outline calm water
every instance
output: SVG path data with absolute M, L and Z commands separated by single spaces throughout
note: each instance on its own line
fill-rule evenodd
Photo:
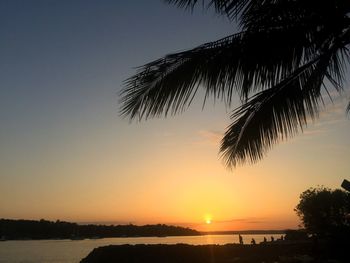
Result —
M 25 241 L 8 241 L 0 242 L 0 263 L 76 263 L 86 256 L 93 249 L 97 247 L 109 245 L 132 244 L 173 244 L 182 243 L 198 245 L 203 244 L 219 244 L 238 243 L 238 235 L 207 235 L 203 236 L 189 236 L 167 237 L 150 237 L 128 238 L 112 238 L 96 239 L 92 240 L 88 239 L 82 240 L 45 240 L 35 241 L 31 240 Z M 265 236 L 269 239 L 272 236 L 276 239 L 282 235 L 241 235 L 245 243 L 249 243 L 253 237 L 257 243 L 261 242 Z

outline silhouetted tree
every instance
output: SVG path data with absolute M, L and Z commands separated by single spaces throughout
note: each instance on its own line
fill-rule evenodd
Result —
M 295 210 L 300 218 L 305 228 L 309 233 L 321 236 L 337 234 L 345 231 L 349 233 L 350 227 L 350 223 L 346 217 L 346 214 L 350 212 L 350 193 L 338 189 L 334 190 L 322 187 L 318 188 L 311 188 L 303 192 L 300 196 L 300 201 Z
M 304 241 L 308 239 L 308 235 L 306 231 L 303 229 L 299 229 L 301 230 L 286 230 L 286 231 L 284 239 L 288 241 Z
M 57 220 L 56 222 L 49 221 L 42 219 L 40 221 L 30 220 L 22 220 L 0 219 L 0 238 L 4 237 L 7 239 L 32 239 L 69 238 L 75 238 L 118 237 L 149 236 L 178 236 L 199 235 L 200 233 L 194 230 L 177 226 L 171 226 L 162 224 L 138 226 L 130 224 L 131 225 L 109 225 L 111 226 L 103 225 L 95 225 L 91 224 L 87 225 L 79 225 L 75 223 L 71 223 Z
M 206 98 L 210 96 L 223 101 L 230 107 L 234 92 L 238 93 L 242 102 L 241 106 L 232 111 L 232 124 L 228 127 L 221 144 L 221 151 L 229 167 L 248 161 L 254 162 L 262 158 L 268 149 L 280 141 L 301 131 L 307 124 L 308 120 L 316 118 L 323 101 L 323 97 L 331 87 L 339 93 L 343 90 L 343 81 L 346 73 L 345 66 L 349 61 L 350 25 L 350 0 L 201 0 L 167 0 L 180 7 L 192 9 L 200 3 L 208 7 L 214 7 L 217 13 L 226 16 L 233 22 L 238 21 L 241 31 L 216 41 L 208 43 L 187 51 L 171 54 L 147 64 L 140 68 L 136 75 L 129 78 L 121 94 L 121 114 L 140 119 L 181 112 L 190 105 L 199 88 L 204 88 Z

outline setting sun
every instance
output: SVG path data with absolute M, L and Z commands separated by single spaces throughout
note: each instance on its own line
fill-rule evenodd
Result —
M 0 100 L 0 263 L 75 262 L 100 262 L 109 259 L 126 263 L 159 262 L 292 262 L 296 261 L 345 262 L 350 256 L 350 191 L 346 190 L 350 175 L 350 66 L 350 0 L 277 0 L 273 1 L 245 0 L 90 1 L 82 0 L 0 0 L 1 23 Z M 321 205 L 317 197 L 325 198 Z
M 205 217 L 205 223 L 207 224 L 211 224 L 212 222 L 212 216 L 207 214 Z

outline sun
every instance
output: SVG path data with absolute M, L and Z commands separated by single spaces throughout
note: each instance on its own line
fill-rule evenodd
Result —
M 205 215 L 204 219 L 206 224 L 208 225 L 212 223 L 212 216 L 208 214 L 206 215 Z

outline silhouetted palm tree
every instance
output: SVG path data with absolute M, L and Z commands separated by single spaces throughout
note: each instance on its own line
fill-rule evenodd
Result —
M 217 41 L 205 44 L 187 51 L 171 54 L 145 65 L 133 76 L 126 80 L 126 85 L 121 95 L 122 108 L 121 113 L 132 118 L 145 118 L 178 113 L 188 107 L 199 88 L 204 88 L 206 97 L 211 96 L 223 100 L 229 107 L 234 92 L 238 93 L 243 104 L 232 112 L 232 123 L 228 128 L 222 140 L 221 151 L 229 167 L 248 161 L 254 162 L 262 158 L 267 150 L 279 141 L 293 135 L 305 127 L 309 118 L 313 119 L 318 116 L 319 108 L 323 101 L 323 96 L 328 94 L 328 87 L 341 93 L 346 71 L 345 66 L 349 63 L 350 25 L 350 0 L 212 0 L 208 1 L 188 0 L 167 0 L 183 8 L 194 8 L 199 2 L 208 7 L 214 7 L 217 12 L 239 22 L 241 32 L 226 37 Z M 350 111 L 350 104 L 346 110 Z

